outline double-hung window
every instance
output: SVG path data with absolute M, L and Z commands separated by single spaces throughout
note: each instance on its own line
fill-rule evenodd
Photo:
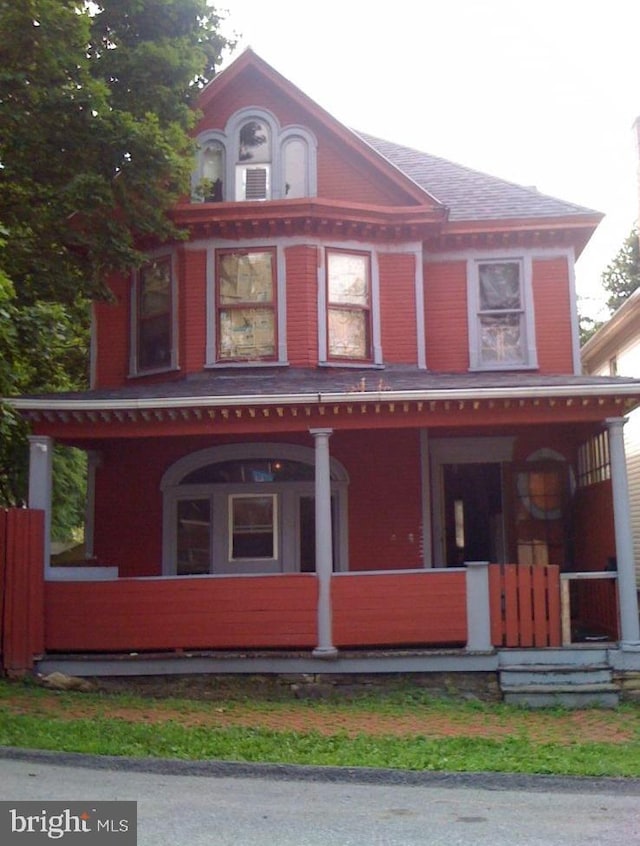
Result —
M 326 255 L 327 279 L 327 346 L 328 358 L 332 360 L 371 361 L 371 278 L 369 254 L 336 250 L 328 250 Z
M 513 369 L 535 366 L 535 351 L 532 344 L 533 324 L 525 277 L 525 264 L 521 259 L 480 261 L 475 263 L 470 294 L 470 356 L 472 369 Z
M 138 271 L 136 297 L 136 329 L 135 346 L 136 354 L 134 371 L 139 372 L 166 369 L 173 365 L 173 299 L 171 257 L 167 257 L 147 263 Z
M 217 252 L 217 313 L 216 328 L 218 361 L 276 360 L 277 354 L 276 263 L 275 250 L 266 248 L 252 250 L 221 250 Z

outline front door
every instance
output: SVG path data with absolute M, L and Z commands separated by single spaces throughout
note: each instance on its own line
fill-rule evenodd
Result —
M 467 561 L 504 562 L 504 529 L 502 479 L 501 465 L 497 463 L 460 463 L 443 465 L 443 491 L 445 566 L 461 566 Z

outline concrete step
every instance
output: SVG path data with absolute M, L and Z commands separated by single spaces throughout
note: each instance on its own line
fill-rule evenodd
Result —
M 531 708 L 562 707 L 573 709 L 590 708 L 616 708 L 619 703 L 619 691 L 613 686 L 587 686 L 583 688 L 573 688 L 569 690 L 564 690 L 560 687 L 552 686 L 550 690 L 545 690 L 543 685 L 532 690 L 516 690 L 504 692 L 504 703 Z M 589 689 L 593 687 L 597 689 Z
M 608 650 L 601 647 L 591 647 L 569 648 L 524 649 L 503 649 L 498 652 L 499 668 L 526 665 L 548 665 L 565 666 L 608 665 Z
M 521 665 L 502 668 L 500 672 L 500 683 L 503 690 L 524 685 L 577 685 L 610 684 L 612 680 L 612 673 L 610 668 L 605 665 L 596 665 L 585 667 L 574 667 L 563 665 L 554 666 L 548 665 Z

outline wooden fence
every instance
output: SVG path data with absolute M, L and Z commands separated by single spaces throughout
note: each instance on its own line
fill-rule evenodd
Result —
M 43 559 L 44 515 L 41 511 L 22 509 L 0 509 L 0 657 L 2 671 L 11 676 L 29 671 L 34 665 L 34 659 L 44 652 L 44 563 Z
M 553 647 L 561 645 L 560 581 L 559 567 L 555 566 L 496 564 L 489 567 L 492 644 L 497 647 Z

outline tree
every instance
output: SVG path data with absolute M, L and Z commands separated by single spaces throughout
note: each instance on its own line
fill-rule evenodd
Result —
M 199 88 L 212 76 L 224 50 L 233 45 L 217 32 L 221 20 L 205 0 L 19 0 L 0 0 L 0 307 L 0 396 L 85 388 L 87 384 L 89 300 L 109 296 L 108 275 L 136 267 L 142 260 L 144 244 L 182 237 L 166 212 L 188 191 L 193 153 L 194 99 Z M 0 408 L 0 504 L 13 504 L 24 499 L 24 425 L 6 406 Z
M 615 257 L 602 274 L 602 283 L 604 288 L 609 294 L 607 305 L 612 313 L 619 308 L 640 285 L 640 246 L 638 230 L 633 229 L 627 237 Z

